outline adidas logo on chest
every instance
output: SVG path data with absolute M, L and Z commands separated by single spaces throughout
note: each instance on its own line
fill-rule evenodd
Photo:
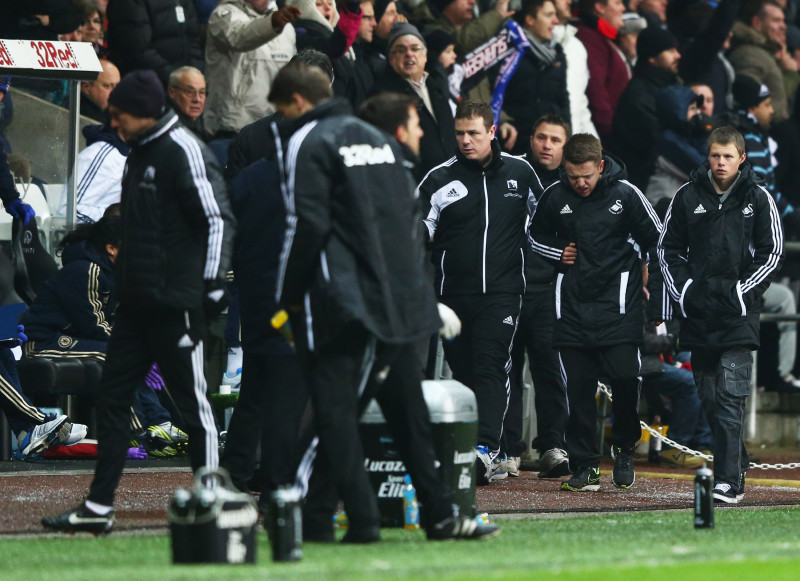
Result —
M 707 213 L 707 211 L 702 204 L 699 204 L 695 210 L 694 209 L 694 214 L 702 214 Z
M 569 214 L 573 213 L 573 212 L 570 207 L 569 204 L 565 204 L 565 206 L 560 210 L 560 214 L 564 215 L 565 214 Z

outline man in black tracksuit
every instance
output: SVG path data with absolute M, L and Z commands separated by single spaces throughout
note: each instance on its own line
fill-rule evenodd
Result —
M 525 357 L 527 351 L 534 391 L 537 431 L 532 446 L 539 451 L 539 478 L 555 478 L 569 474 L 568 459 L 565 449 L 565 433 L 568 416 L 566 389 L 562 380 L 557 350 L 553 347 L 553 329 L 555 322 L 554 293 L 555 266 L 528 246 L 525 267 L 526 288 L 517 332 L 512 351 L 511 396 L 504 426 L 504 449 L 509 457 L 509 476 L 519 476 L 519 457 L 527 445 L 522 440 L 522 394 Z M 569 124 L 557 115 L 545 115 L 534 123 L 529 141 L 530 149 L 527 158 L 545 188 L 559 180 L 564 145 L 571 134 Z
M 496 528 L 453 513 L 451 494 L 436 471 L 428 411 L 421 390 L 421 366 L 415 351 L 415 342 L 432 334 L 442 325 L 422 262 L 423 249 L 411 178 L 402 163 L 402 153 L 396 142 L 380 130 L 350 115 L 347 102 L 331 98 L 330 82 L 320 70 L 299 63 L 285 66 L 276 77 L 269 98 L 287 120 L 296 120 L 297 130 L 282 150 L 287 226 L 275 297 L 293 313 L 303 311 L 306 327 L 295 335 L 312 402 L 319 447 L 314 472 L 323 469 L 344 504 L 350 523 L 344 542 L 367 543 L 379 540 L 379 515 L 376 498 L 365 470 L 358 420 L 363 405 L 373 394 L 379 404 L 423 505 L 422 522 L 429 539 L 478 538 L 498 533 Z M 333 540 L 332 517 L 335 506 L 322 501 L 306 509 L 304 534 L 311 533 L 318 540 Z M 309 453 L 301 465 L 300 473 L 308 470 Z
M 477 482 L 482 485 L 507 476 L 507 463 L 500 458 L 500 439 L 510 391 L 509 376 L 511 347 L 519 316 L 522 294 L 525 288 L 525 252 L 528 244 L 525 232 L 530 207 L 535 205 L 535 193 L 542 189 L 534 170 L 524 160 L 500 152 L 489 106 L 477 101 L 462 101 L 456 112 L 456 138 L 458 145 L 456 156 L 430 171 L 418 187 L 420 197 L 430 208 L 425 219 L 432 241 L 436 292 L 441 302 L 453 309 L 462 321 L 462 334 L 452 341 L 444 343 L 445 354 L 455 378 L 474 390 L 477 399 L 479 419 L 477 450 Z
M 597 491 L 600 485 L 595 396 L 598 379 L 602 376 L 612 387 L 614 422 L 612 436 L 616 458 L 612 479 L 616 486 L 626 488 L 634 483 L 633 451 L 641 435 L 637 411 L 641 377 L 638 345 L 642 342 L 643 297 L 642 264 L 644 251 L 657 241 L 662 226 L 655 212 L 641 192 L 627 181 L 624 165 L 607 155 L 603 155 L 599 140 L 587 133 L 571 137 L 564 148 L 564 167 L 559 181 L 546 190 L 536 209 L 531 225 L 534 250 L 559 264 L 555 287 L 556 318 L 554 344 L 558 347 L 562 372 L 567 388 L 570 414 L 566 431 L 566 443 L 573 477 L 562 484 L 562 490 Z
M 161 83 L 153 71 L 137 71 L 125 76 L 108 98 L 112 122 L 132 148 L 127 160 L 121 195 L 122 239 L 115 267 L 115 289 L 120 303 L 109 343 L 98 404 L 98 456 L 94 479 L 85 503 L 59 516 L 42 519 L 45 527 L 66 531 L 108 532 L 114 526 L 113 497 L 124 466 L 129 440 L 126 425 L 134 392 L 155 361 L 183 417 L 189 437 L 189 453 L 193 469 L 218 466 L 218 447 L 216 426 L 206 392 L 203 352 L 207 315 L 218 315 L 224 303 L 223 279 L 229 265 L 234 225 L 220 168 L 212 152 L 180 124 L 174 111 L 164 112 L 166 98 Z
M 759 317 L 763 296 L 783 261 L 783 232 L 777 205 L 746 161 L 745 142 L 741 134 L 731 127 L 720 127 L 709 136 L 708 162 L 691 174 L 691 181 L 678 190 L 669 208 L 658 248 L 662 271 L 668 292 L 679 305 L 684 319 L 680 334 L 681 344 L 692 350 L 692 367 L 702 404 L 714 434 L 714 499 L 726 503 L 738 503 L 744 495 L 744 476 L 749 464 L 743 438 L 746 397 L 750 394 L 753 358 L 751 351 L 759 347 Z

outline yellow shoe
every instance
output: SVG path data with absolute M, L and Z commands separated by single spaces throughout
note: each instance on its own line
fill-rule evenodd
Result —
M 704 462 L 704 460 L 698 457 L 687 454 L 677 449 L 661 450 L 661 461 L 669 466 L 674 468 L 695 469 L 700 467 Z

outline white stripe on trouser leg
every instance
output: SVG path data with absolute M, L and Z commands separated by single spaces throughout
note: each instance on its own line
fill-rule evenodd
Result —
M 36 407 L 28 403 L 20 393 L 4 378 L 0 375 L 0 394 L 10 401 L 19 411 L 32 419 L 37 423 L 42 423 L 45 419 L 45 415 Z
M 301 498 L 305 498 L 308 491 L 308 486 L 316 455 L 319 440 L 318 436 L 315 436 L 306 450 L 302 458 L 297 470 L 293 489 L 298 492 Z M 364 391 L 373 367 L 375 359 L 377 340 L 374 336 L 370 336 L 367 342 L 361 368 L 361 377 L 359 381 L 358 392 L 359 399 Z
M 210 469 L 216 469 L 218 465 L 218 444 L 217 433 L 212 410 L 206 394 L 207 387 L 203 369 L 203 342 L 199 341 L 191 353 L 191 361 L 194 383 L 194 391 L 197 403 L 199 418 L 205 432 L 205 465 Z
M 515 319 L 515 323 L 508 349 L 508 354 L 509 356 L 504 368 L 506 376 L 505 389 L 506 387 L 506 404 L 500 424 L 500 431 L 498 441 L 499 446 L 504 433 L 503 426 L 510 402 L 510 380 L 509 375 L 512 365 L 512 359 L 511 354 L 513 347 L 513 343 L 518 327 L 519 319 L 521 314 L 522 300 L 522 295 L 520 295 L 518 314 Z M 492 461 L 499 455 L 500 449 L 498 445 L 498 450 L 489 452 L 490 460 Z
M 569 416 L 569 401 L 567 389 L 567 373 L 561 356 L 561 352 L 559 350 L 558 355 L 559 363 L 561 372 L 561 376 L 564 388 L 565 397 L 567 405 L 566 408 Z

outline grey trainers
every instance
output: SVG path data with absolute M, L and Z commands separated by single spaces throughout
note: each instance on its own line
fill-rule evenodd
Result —
M 78 443 L 84 439 L 88 432 L 88 426 L 81 424 L 68 422 L 63 423 L 51 445 L 71 446 Z
M 539 466 L 540 470 L 538 474 L 538 478 L 556 478 L 569 475 L 570 473 L 568 456 L 565 450 L 557 448 L 553 448 L 544 452 L 539 462 Z
M 508 476 L 513 477 L 519 477 L 520 473 L 521 457 L 517 457 L 509 456 L 507 459 L 507 466 Z

